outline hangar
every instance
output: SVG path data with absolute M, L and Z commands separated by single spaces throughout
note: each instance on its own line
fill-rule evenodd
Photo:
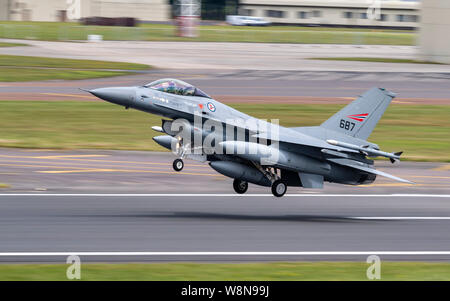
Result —
M 168 0 L 44 0 L 0 0 L 0 20 L 21 21 L 49 21 L 47 22 L 70 20 L 77 20 L 81 18 L 94 16 L 109 17 L 133 17 L 145 21 L 149 20 L 154 21 L 166 21 L 170 19 L 171 7 Z
M 377 20 L 372 20 L 368 17 L 367 10 L 372 1 L 362 0 L 240 0 L 240 13 L 244 15 L 263 17 L 267 19 L 274 24 L 318 25 L 329 26 L 368 27 L 412 28 L 415 28 L 419 26 L 420 3 L 417 1 L 382 0 L 379 2 L 381 11 Z

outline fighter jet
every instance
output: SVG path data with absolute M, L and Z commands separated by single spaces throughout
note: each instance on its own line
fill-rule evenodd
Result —
M 275 197 L 282 197 L 286 192 L 288 186 L 311 188 L 323 188 L 323 183 L 328 182 L 351 185 L 372 184 L 378 175 L 406 183 L 411 182 L 375 169 L 373 157 L 386 157 L 393 163 L 399 160 L 402 152 L 389 153 L 380 150 L 379 145 L 366 141 L 395 95 L 395 94 L 382 88 L 373 88 L 363 94 L 320 125 L 316 126 L 291 128 L 280 126 L 270 121 L 261 121 L 215 100 L 197 87 L 176 79 L 161 79 L 142 86 L 100 88 L 87 91 L 99 98 L 118 105 L 158 115 L 163 117 L 161 126 L 153 126 L 152 129 L 165 134 L 152 138 L 156 143 L 174 152 L 177 157 L 173 162 L 173 170 L 182 171 L 185 158 L 207 163 L 217 172 L 233 179 L 233 187 L 236 193 L 243 194 L 248 190 L 248 183 L 269 187 Z M 259 124 L 256 127 L 249 124 Z

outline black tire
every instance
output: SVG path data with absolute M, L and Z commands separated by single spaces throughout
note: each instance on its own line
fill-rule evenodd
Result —
M 280 180 L 275 180 L 277 181 L 273 182 L 271 189 L 272 190 L 272 194 L 277 197 L 281 197 L 285 194 L 287 190 L 287 186 L 286 183 Z
M 234 179 L 233 183 L 233 187 L 236 193 L 240 194 L 244 194 L 248 189 L 248 182 L 242 181 L 243 180 Z
M 173 169 L 178 172 L 182 170 L 184 166 L 184 164 L 183 160 L 179 159 L 177 159 L 173 161 Z

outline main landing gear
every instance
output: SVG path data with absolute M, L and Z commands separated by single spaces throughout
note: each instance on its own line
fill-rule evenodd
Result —
M 236 179 L 234 179 L 233 183 L 233 187 L 236 193 L 240 194 L 244 194 L 247 191 L 248 187 L 248 182 Z
M 277 197 L 281 197 L 285 194 L 287 190 L 287 186 L 286 183 L 281 180 L 277 180 L 273 182 L 271 188 L 272 194 Z
M 285 194 L 287 190 L 287 186 L 286 183 L 281 180 L 277 180 L 275 181 L 274 181 L 271 187 L 272 194 L 276 197 L 281 197 Z M 234 179 L 233 183 L 233 187 L 236 193 L 240 194 L 244 194 L 248 189 L 248 182 L 237 179 Z
M 182 159 L 175 159 L 173 162 L 173 169 L 178 172 L 182 170 L 184 166 L 184 163 Z

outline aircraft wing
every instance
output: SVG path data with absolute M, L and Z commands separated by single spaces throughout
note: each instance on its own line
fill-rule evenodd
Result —
M 410 184 L 414 184 L 413 182 L 397 177 L 381 171 L 368 167 L 362 163 L 359 162 L 346 159 L 342 159 L 330 158 L 327 160 L 343 166 L 349 167 L 363 171 L 374 174 L 389 178 L 397 181 Z

